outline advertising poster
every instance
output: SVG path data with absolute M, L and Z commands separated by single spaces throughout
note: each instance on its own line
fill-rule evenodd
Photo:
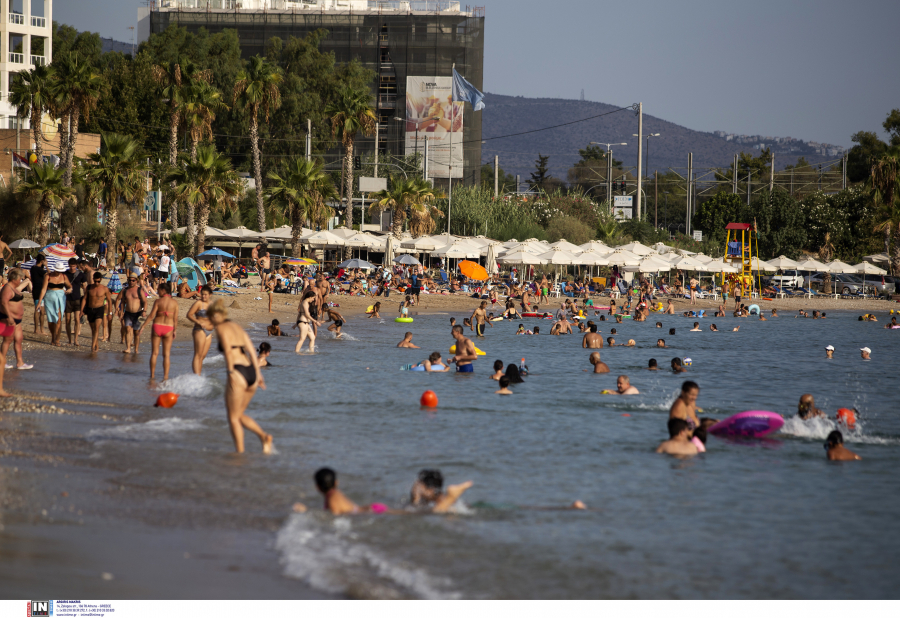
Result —
M 426 77 L 408 76 L 406 88 L 406 113 L 405 152 L 411 154 L 418 152 L 424 157 L 426 139 L 428 144 L 429 157 L 428 166 L 429 176 L 445 178 L 450 177 L 451 151 L 451 134 L 453 143 L 452 152 L 452 178 L 463 178 L 463 102 L 452 103 L 451 98 L 452 77 Z

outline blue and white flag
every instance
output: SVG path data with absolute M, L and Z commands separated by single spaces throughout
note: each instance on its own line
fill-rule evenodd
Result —
M 484 108 L 483 98 L 485 96 L 477 89 L 460 75 L 454 67 L 452 81 L 452 98 L 454 102 L 462 101 L 463 102 L 469 102 L 473 107 L 474 111 L 478 111 Z

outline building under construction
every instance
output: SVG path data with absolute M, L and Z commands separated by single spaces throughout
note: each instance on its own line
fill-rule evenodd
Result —
M 415 152 L 424 153 L 424 140 L 429 140 L 429 175 L 437 179 L 448 177 L 449 154 L 443 162 L 439 143 L 445 134 L 453 140 L 452 176 L 468 184 L 479 181 L 481 158 L 481 114 L 473 112 L 471 106 L 447 106 L 452 66 L 478 89 L 483 89 L 484 9 L 444 0 L 401 1 L 357 0 L 160 0 L 138 10 L 139 38 L 143 40 L 176 24 L 194 32 L 203 27 L 212 34 L 227 29 L 236 29 L 244 57 L 263 53 L 270 38 L 304 37 L 317 29 L 328 30 L 328 36 L 321 43 L 322 51 L 333 53 L 337 62 L 345 63 L 355 59 L 374 72 L 376 77 L 372 87 L 379 119 L 378 152 L 398 156 Z M 414 83 L 416 90 L 434 87 L 443 92 L 418 93 L 420 104 L 408 104 L 407 83 Z M 363 155 L 375 151 L 375 137 L 358 139 L 358 152 Z M 440 120 L 442 103 L 448 120 Z

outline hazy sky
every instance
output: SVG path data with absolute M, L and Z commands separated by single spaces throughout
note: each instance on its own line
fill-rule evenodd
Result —
M 579 98 L 583 88 L 587 100 L 623 105 L 642 101 L 646 113 L 698 130 L 786 136 L 851 146 L 850 135 L 859 130 L 882 131 L 881 124 L 891 108 L 900 108 L 900 40 L 895 31 L 900 18 L 900 3 L 895 0 L 759 0 L 748 2 L 646 0 L 627 3 L 590 0 L 537 1 L 533 0 L 476 0 L 486 6 L 485 91 L 533 97 Z M 128 42 L 140 2 L 129 0 L 58 0 L 54 5 L 55 20 Z

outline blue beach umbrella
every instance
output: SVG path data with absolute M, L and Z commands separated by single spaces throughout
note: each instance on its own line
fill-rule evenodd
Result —
M 214 247 L 213 248 L 205 251 L 197 255 L 196 257 L 225 257 L 233 259 L 236 259 L 234 255 Z
M 366 270 L 373 269 L 376 267 L 374 265 L 365 260 L 354 258 L 341 263 L 336 267 L 347 269 L 362 269 Z

